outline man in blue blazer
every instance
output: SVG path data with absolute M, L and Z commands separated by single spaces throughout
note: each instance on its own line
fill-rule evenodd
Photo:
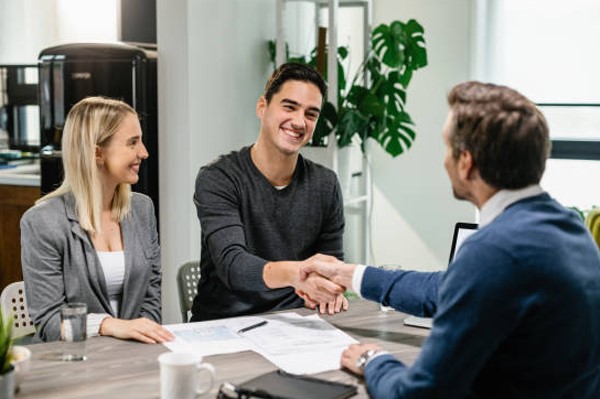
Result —
M 343 353 L 341 364 L 353 372 L 364 375 L 368 391 L 373 398 L 483 398 L 542 399 L 565 398 L 600 399 L 600 254 L 581 220 L 542 191 L 539 184 L 550 149 L 548 129 L 544 117 L 531 101 L 510 88 L 468 81 L 453 88 L 448 97 L 450 111 L 442 134 L 447 149 L 444 163 L 456 198 L 471 201 L 480 210 L 480 230 L 465 241 L 447 272 L 388 271 L 359 265 L 350 265 L 325 255 L 312 267 L 302 271 L 307 274 L 315 271 L 367 298 L 407 313 L 434 317 L 433 327 L 414 366 L 408 367 L 373 344 L 352 346 Z

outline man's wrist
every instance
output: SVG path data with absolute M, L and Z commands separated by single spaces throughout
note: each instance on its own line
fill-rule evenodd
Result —
M 367 267 L 367 266 L 360 264 L 356 264 L 354 270 L 353 269 L 353 274 L 351 278 L 352 286 L 351 285 L 352 290 L 362 298 L 361 291 L 362 282 L 364 273 Z
M 364 369 L 370 360 L 376 355 L 378 351 L 374 349 L 368 349 L 359 356 L 356 361 L 356 367 L 362 372 L 364 372 Z
M 290 286 L 295 287 L 297 286 L 300 278 L 300 267 L 297 261 L 278 261 L 276 262 L 267 262 L 263 269 L 263 281 L 267 287 L 273 289 L 286 287 Z
M 389 354 L 389 352 L 380 348 L 376 349 L 370 349 L 366 351 L 357 359 L 356 364 L 360 371 L 364 373 L 364 369 L 368 366 L 368 364 L 376 358 L 384 355 Z M 360 366 L 359 364 L 360 361 Z

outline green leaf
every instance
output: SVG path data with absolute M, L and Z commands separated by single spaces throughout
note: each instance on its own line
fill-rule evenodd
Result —
M 582 221 L 585 221 L 585 215 L 583 211 L 577 207 L 575 206 L 569 206 L 571 207 L 567 207 L 567 208 L 572 210 L 580 217 Z
M 395 115 L 403 111 L 406 100 L 406 93 L 399 81 L 399 73 L 395 71 L 389 74 L 387 80 L 382 84 L 381 89 L 382 87 L 381 93 L 385 99 L 386 109 L 388 113 Z
M 404 27 L 407 33 L 407 35 L 412 36 L 416 35 L 421 36 L 424 34 L 424 30 L 422 26 L 415 20 L 414 19 L 410 19 L 405 25 Z
M 399 68 L 404 64 L 405 60 L 404 50 L 407 40 L 402 28 L 403 24 L 398 21 L 393 21 L 389 27 L 383 24 L 378 26 L 372 33 L 372 46 L 379 59 L 385 64 L 392 68 Z
M 338 48 L 338 49 L 337 65 L 338 75 L 338 107 L 341 106 L 341 101 L 342 103 L 344 97 L 343 94 L 346 88 L 346 76 L 344 68 L 342 62 L 345 58 L 349 52 L 343 47 Z M 317 50 L 316 48 L 311 51 L 311 58 L 307 61 L 303 63 L 305 63 L 315 68 L 316 68 L 317 56 Z M 328 64 L 325 65 L 325 70 L 323 74 L 323 77 L 327 82 L 328 78 Z M 325 48 L 325 58 L 329 57 L 328 56 L 328 48 Z
M 7 373 L 11 366 L 9 353 L 12 345 L 12 320 L 9 316 L 6 320 L 0 309 L 0 375 Z
M 372 81 L 376 81 L 379 76 L 381 76 L 382 72 L 381 73 L 382 66 L 381 68 L 381 63 L 378 59 L 374 57 L 370 57 L 367 61 L 366 65 L 366 69 L 370 75 Z
M 401 74 L 399 78 L 399 82 L 402 86 L 406 88 L 409 84 L 413 74 L 412 72 L 413 70 L 412 69 L 407 67 L 406 69 L 405 67 L 404 73 Z
M 337 112 L 334 106 L 329 102 L 325 102 L 322 107 L 320 115 L 310 144 L 313 146 L 326 146 L 328 142 L 327 138 L 335 128 L 338 122 L 338 117 Z
M 338 55 L 339 59 L 344 60 L 346 59 L 349 53 L 348 47 L 345 47 L 343 46 L 338 48 Z
M 409 149 L 416 138 L 416 134 L 410 126 L 413 125 L 411 118 L 407 113 L 402 112 L 397 118 L 390 118 L 390 120 L 387 127 L 377 139 L 377 140 L 388 153 L 395 157 L 403 153 L 404 151 Z
M 410 19 L 405 26 L 405 27 L 408 40 L 407 40 L 405 52 L 407 56 L 409 66 L 411 71 L 419 69 L 427 65 L 427 55 L 425 47 L 424 30 L 420 24 L 413 19 Z
M 355 84 L 350 90 L 346 98 L 347 103 L 354 106 L 352 107 L 354 108 L 358 108 L 360 103 L 362 102 L 365 97 L 369 94 L 368 90 L 361 86 L 356 86 Z
M 305 64 L 305 58 L 301 56 L 297 57 L 291 57 L 287 59 L 287 62 L 291 62 Z
M 276 61 L 276 42 L 273 40 L 269 40 L 267 44 L 268 45 L 269 59 L 269 60 L 275 69 Z
M 341 63 L 338 61 L 337 65 L 338 73 L 338 107 L 340 107 L 342 103 L 343 99 L 343 94 L 341 93 L 345 92 L 346 88 L 346 79 L 344 69 Z
M 368 123 L 368 119 L 357 110 L 349 110 L 344 113 L 340 119 L 337 129 L 338 144 L 342 147 L 349 145 L 352 141 L 352 137 L 360 131 L 362 131 Z
M 368 93 L 360 102 L 358 109 L 364 115 L 371 115 L 378 119 L 383 119 L 385 112 L 385 104 L 376 96 L 374 94 Z

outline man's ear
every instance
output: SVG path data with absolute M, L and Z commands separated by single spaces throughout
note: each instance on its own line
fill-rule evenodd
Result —
M 476 170 L 473 159 L 472 154 L 468 151 L 465 150 L 461 152 L 458 161 L 458 174 L 461 179 L 466 181 L 471 180 L 474 176 L 473 174 Z
M 265 97 L 261 96 L 258 100 L 256 106 L 256 113 L 258 117 L 261 121 L 263 117 L 267 106 L 267 102 Z

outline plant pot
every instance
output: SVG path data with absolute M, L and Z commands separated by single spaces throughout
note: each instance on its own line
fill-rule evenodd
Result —
M 0 374 L 0 399 L 14 399 L 15 391 L 16 371 L 12 365 L 8 372 L 4 374 Z

